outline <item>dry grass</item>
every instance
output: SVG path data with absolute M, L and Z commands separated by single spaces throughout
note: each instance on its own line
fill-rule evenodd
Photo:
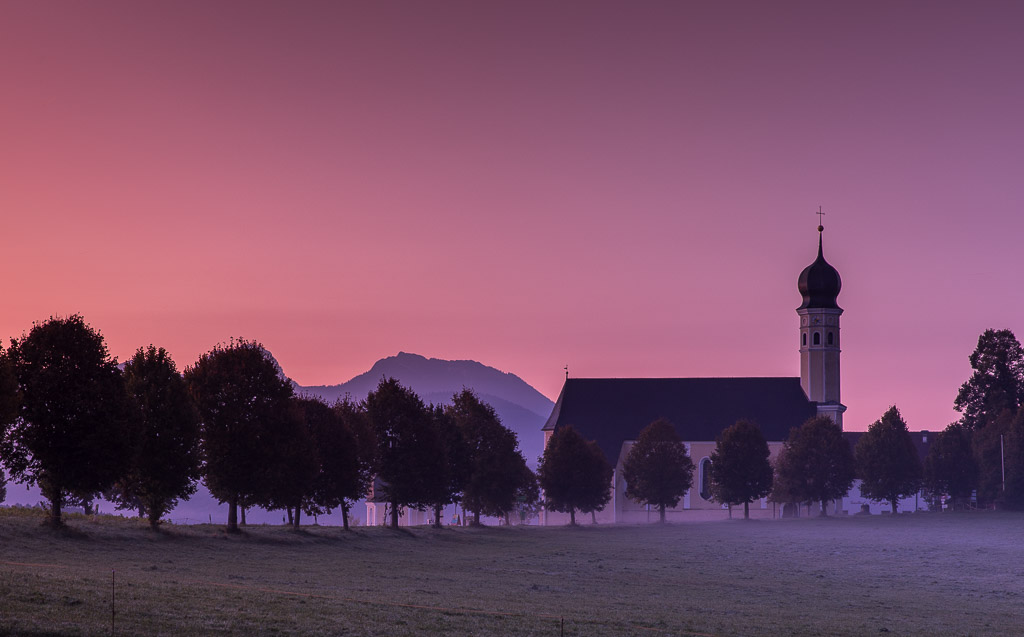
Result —
M 1024 625 L 1024 549 L 1020 541 L 1024 516 L 1004 513 L 936 514 L 745 522 L 737 521 L 665 526 L 411 530 L 310 528 L 298 532 L 279 527 L 254 527 L 231 537 L 215 526 L 171 527 L 154 534 L 142 523 L 116 518 L 71 516 L 66 531 L 42 528 L 39 513 L 0 509 L 0 634 L 110 634 L 111 569 L 116 571 L 116 634 L 533 635 L 558 635 L 561 616 L 565 618 L 565 635 L 870 635 L 998 635 L 1019 633 Z

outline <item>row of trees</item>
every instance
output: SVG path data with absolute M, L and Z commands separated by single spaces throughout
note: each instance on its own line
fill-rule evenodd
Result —
M 228 504 L 228 529 L 237 530 L 239 513 L 252 506 L 287 510 L 290 521 L 298 526 L 301 514 L 317 515 L 340 509 L 347 529 L 349 507 L 373 488 L 374 497 L 389 504 L 395 527 L 401 507 L 433 508 L 439 524 L 443 506 L 460 501 L 479 523 L 480 515 L 507 515 L 515 506 L 530 506 L 538 500 L 537 480 L 519 451 L 515 434 L 503 426 L 492 408 L 467 389 L 456 395 L 449 406 L 425 405 L 416 394 L 393 379 L 383 379 L 362 403 L 344 399 L 330 407 L 318 399 L 294 395 L 292 384 L 269 353 L 257 342 L 238 339 L 216 347 L 180 373 L 166 350 L 152 346 L 141 348 L 121 369 L 109 355 L 102 337 L 77 315 L 42 322 L 0 354 L 0 458 L 14 481 L 38 485 L 50 505 L 50 522 L 61 525 L 63 508 L 70 503 L 87 503 L 101 494 L 123 507 L 145 512 L 153 526 L 179 501 L 193 495 L 201 478 L 215 499 Z

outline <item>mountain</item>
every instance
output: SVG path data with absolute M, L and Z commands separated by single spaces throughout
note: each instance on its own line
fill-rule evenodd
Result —
M 494 407 L 504 425 L 517 434 L 521 450 L 530 465 L 535 468 L 543 447 L 542 427 L 552 410 L 553 402 L 517 376 L 471 360 L 447 360 L 425 357 L 415 354 L 401 352 L 396 355 L 379 360 L 367 371 L 342 384 L 325 386 L 296 386 L 297 393 L 318 396 L 330 403 L 347 395 L 356 400 L 363 400 L 382 378 L 392 377 L 414 390 L 426 403 L 445 404 L 450 403 L 453 395 L 465 387 L 474 390 L 480 399 Z

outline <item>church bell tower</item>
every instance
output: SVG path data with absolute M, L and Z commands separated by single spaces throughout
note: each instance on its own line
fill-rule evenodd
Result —
M 835 301 L 841 289 L 841 281 L 838 271 L 824 260 L 822 245 L 823 226 L 819 224 L 819 246 L 816 260 L 802 271 L 798 280 L 798 288 L 804 301 L 796 311 L 800 319 L 800 336 L 801 386 L 809 399 L 817 404 L 818 415 L 826 415 L 842 427 L 842 415 L 846 408 L 840 401 L 840 317 L 843 311 Z

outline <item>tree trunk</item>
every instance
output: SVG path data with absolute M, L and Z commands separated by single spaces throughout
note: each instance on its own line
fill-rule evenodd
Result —
M 475 526 L 480 526 L 480 510 L 475 510 L 477 511 L 473 511 L 473 521 L 472 525 Z
M 240 507 L 240 524 L 241 526 L 245 526 L 247 525 L 246 516 L 247 511 L 246 507 L 242 506 L 244 507 Z
M 749 519 L 749 502 L 744 502 L 744 519 L 747 520 Z
M 345 531 L 349 531 L 348 510 L 349 508 L 347 503 L 343 502 L 342 507 L 343 528 Z
M 729 503 L 727 504 L 728 514 L 728 518 L 731 519 L 732 519 L 732 507 L 731 503 Z
M 597 524 L 596 515 L 596 511 L 592 511 L 592 524 L 596 525 Z
M 286 507 L 286 511 L 287 523 L 290 527 L 294 524 L 294 520 L 293 516 L 292 509 L 291 507 Z
M 666 521 L 666 505 L 662 503 L 659 507 L 659 523 L 663 525 Z
M 141 504 L 138 508 L 138 513 L 137 517 L 141 519 L 142 518 L 146 517 L 145 513 L 145 509 Z
M 898 499 L 896 498 L 892 498 L 891 501 L 892 508 L 892 512 L 894 515 L 897 514 L 898 510 Z
M 443 508 L 441 504 L 435 504 L 434 509 L 434 522 L 433 527 L 438 529 L 442 528 L 442 522 L 441 518 L 443 513 Z
M 826 500 L 822 500 L 820 504 L 821 506 L 821 511 L 820 516 L 822 517 L 826 517 L 828 516 L 827 509 L 827 502 Z
M 576 525 L 575 514 L 575 510 L 574 508 L 570 510 L 570 523 L 571 527 Z
M 397 529 L 399 528 L 399 509 L 397 501 L 392 500 L 391 505 L 391 510 L 392 528 Z
M 238 532 L 238 512 L 237 499 L 233 498 L 228 501 L 229 508 L 228 513 L 227 530 L 230 532 Z
M 49 522 L 52 527 L 60 527 L 63 525 L 61 508 L 62 510 L 63 497 L 59 490 L 58 490 L 56 494 L 50 497 L 51 507 L 49 517 Z
M 294 511 L 294 528 L 298 529 L 300 526 L 301 515 L 301 511 L 299 507 L 296 507 Z
M 507 526 L 511 526 L 510 516 L 510 512 L 506 511 L 504 515 L 505 525 Z

